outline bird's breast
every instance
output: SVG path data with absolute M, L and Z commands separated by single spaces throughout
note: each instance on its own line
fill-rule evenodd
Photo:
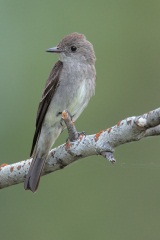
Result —
M 64 66 L 64 72 L 65 78 L 63 78 L 65 87 L 64 91 L 65 91 L 64 97 L 65 95 L 67 100 L 67 102 L 66 100 L 67 106 L 66 107 L 73 117 L 74 120 L 76 120 L 87 105 L 90 99 L 94 93 L 95 91 L 95 69 L 94 65 L 84 64 L 76 63 L 78 64 L 72 63 L 74 64 L 70 64 L 65 68 Z
M 73 117 L 74 122 L 79 116 L 87 105 L 95 90 L 95 70 L 94 66 L 89 66 L 82 64 L 76 64 L 76 66 L 74 62 L 74 64 L 68 64 L 67 66 L 64 64 L 60 77 L 59 85 L 51 101 L 51 103 L 49 109 L 47 113 L 46 120 L 49 124 L 54 124 L 54 122 L 60 121 L 61 117 L 62 116 L 57 117 L 57 113 L 62 111 L 64 110 L 68 110 Z

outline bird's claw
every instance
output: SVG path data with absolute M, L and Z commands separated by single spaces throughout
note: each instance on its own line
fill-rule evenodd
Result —
M 77 132 L 78 137 L 76 137 L 78 138 L 73 141 L 79 140 L 78 139 L 83 137 L 84 135 L 86 138 L 86 132 L 84 131 L 80 132 Z M 69 136 L 66 140 L 66 143 L 70 142 Z
M 84 131 L 80 132 L 78 132 L 78 138 L 81 136 L 85 136 L 86 138 L 86 132 Z

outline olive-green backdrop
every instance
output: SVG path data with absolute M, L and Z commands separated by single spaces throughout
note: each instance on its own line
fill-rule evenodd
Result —
M 12 163 L 28 158 L 34 130 L 35 117 L 41 93 L 52 66 L 57 60 L 58 56 L 46 53 L 46 49 L 56 45 L 63 36 L 76 31 L 85 34 L 94 46 L 97 58 L 97 80 L 96 95 L 76 123 L 77 129 L 81 131 L 85 130 L 88 135 L 116 124 L 120 120 L 130 116 L 142 114 L 160 106 L 160 0 L 85 0 L 78 1 L 74 0 L 58 1 L 48 0 L 44 1 L 26 0 L 0 0 L 0 163 Z M 124 145 L 116 149 L 115 156 L 117 160 L 117 164 L 113 166 L 102 157 L 92 157 L 80 160 L 64 169 L 48 175 L 42 178 L 38 192 L 34 194 L 28 191 L 24 191 L 22 184 L 0 190 L 0 238 L 4 240 L 30 239 L 81 240 L 104 240 L 108 239 L 115 240 L 160 240 L 160 140 L 158 136 L 137 142 Z M 56 146 L 65 142 L 68 133 L 64 132 L 56 142 Z

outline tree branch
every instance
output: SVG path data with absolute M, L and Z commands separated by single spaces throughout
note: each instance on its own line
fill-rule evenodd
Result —
M 78 134 L 70 116 L 67 111 L 63 111 L 62 118 L 65 122 L 66 126 L 68 130 L 69 138 L 66 143 L 50 151 L 49 155 L 44 168 L 43 175 L 59 170 L 79 159 L 94 155 L 101 155 L 107 159 L 112 163 L 115 163 L 116 161 L 113 154 L 115 150 L 115 148 L 123 144 L 134 141 L 137 141 L 145 137 L 154 136 L 160 135 L 160 108 L 159 108 L 145 114 L 138 116 L 129 117 L 119 122 L 114 126 L 105 130 L 103 130 L 95 134 L 86 136 L 85 134 Z M 27 160 L 23 161 L 9 165 L 3 164 L 0 167 L 0 188 L 4 188 L 9 186 L 23 182 L 26 175 L 29 169 L 32 159 Z

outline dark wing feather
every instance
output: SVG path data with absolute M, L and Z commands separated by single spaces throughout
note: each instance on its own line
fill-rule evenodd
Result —
M 34 149 L 39 138 L 40 133 L 44 118 L 46 114 L 48 108 L 56 90 L 59 84 L 60 75 L 63 65 L 64 64 L 60 61 L 58 61 L 54 66 L 52 70 L 46 83 L 45 88 L 43 92 L 41 101 L 40 101 L 37 113 L 36 124 L 36 129 L 34 135 L 30 156 L 32 156 Z

